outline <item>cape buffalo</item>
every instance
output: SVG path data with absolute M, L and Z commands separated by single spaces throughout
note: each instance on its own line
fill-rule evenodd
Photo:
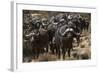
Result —
M 67 26 L 69 25 L 65 25 L 63 26 L 58 28 L 55 34 L 55 38 L 57 49 L 58 58 L 60 59 L 61 52 L 59 51 L 62 51 L 63 57 L 63 59 L 65 59 L 66 49 L 68 53 L 69 58 L 70 56 L 71 49 L 73 48 L 72 42 L 73 44 L 74 33 L 74 29 L 69 27 Z

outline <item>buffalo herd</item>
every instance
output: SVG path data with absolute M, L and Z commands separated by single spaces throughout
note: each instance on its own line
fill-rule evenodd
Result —
M 79 13 L 73 14 L 75 13 L 69 13 L 65 12 L 67 13 L 59 13 L 55 15 L 52 15 L 48 17 L 43 17 L 41 18 L 36 15 L 37 16 L 32 16 L 32 14 L 24 14 L 23 19 L 23 61 L 25 61 L 27 56 L 31 59 L 28 60 L 29 62 L 32 58 L 33 59 L 38 59 L 43 56 L 40 55 L 44 55 L 45 56 L 49 54 L 54 55 L 57 59 L 58 60 L 60 59 L 65 60 L 66 58 L 66 56 L 70 58 L 71 57 L 71 53 L 73 50 L 73 57 L 77 57 L 78 60 L 80 55 L 79 49 L 78 51 L 75 51 L 74 48 L 73 43 L 76 42 L 77 46 L 80 46 L 80 44 L 82 41 L 82 34 L 85 30 L 85 32 L 89 32 L 90 34 L 90 21 L 89 17 L 83 16 L 86 14 L 82 15 Z M 87 57 L 82 58 L 83 56 L 80 58 L 85 59 L 89 59 L 89 56 L 88 58 L 86 51 L 84 56 L 86 56 Z M 82 45 L 81 46 L 82 48 Z

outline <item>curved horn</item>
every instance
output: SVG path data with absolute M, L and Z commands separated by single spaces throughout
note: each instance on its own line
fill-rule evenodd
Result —
M 36 33 L 31 33 L 27 35 L 25 36 L 28 37 L 35 35 L 34 34 Z
M 63 37 L 66 33 L 66 32 L 70 31 L 69 27 L 68 29 L 66 29 L 64 33 L 62 35 Z

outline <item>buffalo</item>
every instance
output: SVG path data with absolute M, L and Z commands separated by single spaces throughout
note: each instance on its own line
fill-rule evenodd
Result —
M 73 40 L 75 33 L 73 28 L 68 27 L 68 25 L 64 25 L 64 26 L 58 28 L 55 34 L 55 38 L 57 50 L 58 58 L 60 59 L 61 52 L 59 51 L 62 51 L 63 57 L 63 59 L 65 59 L 66 49 L 68 53 L 69 58 L 70 56 L 71 50 L 73 47 L 73 43 L 72 45 L 73 41 Z
M 34 57 L 38 58 L 39 56 L 39 54 L 43 54 L 45 51 L 48 50 L 48 42 L 49 44 L 48 36 L 49 38 L 47 30 L 46 30 L 42 28 L 38 30 L 38 33 L 33 36 L 34 38 L 34 40 L 32 42 L 33 50 L 32 48 L 34 56 Z M 46 48 L 46 50 L 45 49 L 43 48 Z

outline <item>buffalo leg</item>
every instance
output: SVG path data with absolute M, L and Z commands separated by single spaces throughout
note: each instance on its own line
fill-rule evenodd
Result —
M 46 48 L 46 53 L 50 52 L 49 51 L 49 45 L 47 45 Z
M 61 46 L 57 45 L 56 52 L 58 56 L 58 59 L 60 59 L 60 47 Z
M 54 48 L 52 42 L 50 45 L 50 51 L 53 55 L 54 53 Z
M 36 57 L 36 49 L 32 49 L 33 58 L 35 59 Z
M 68 57 L 70 57 L 70 49 L 68 49 Z
M 64 49 L 62 49 L 63 59 L 64 61 L 65 59 L 66 50 Z
M 61 49 L 57 50 L 58 55 L 58 59 L 60 59 L 60 50 Z
M 40 49 L 38 49 L 36 53 L 36 59 L 38 59 L 40 53 Z

